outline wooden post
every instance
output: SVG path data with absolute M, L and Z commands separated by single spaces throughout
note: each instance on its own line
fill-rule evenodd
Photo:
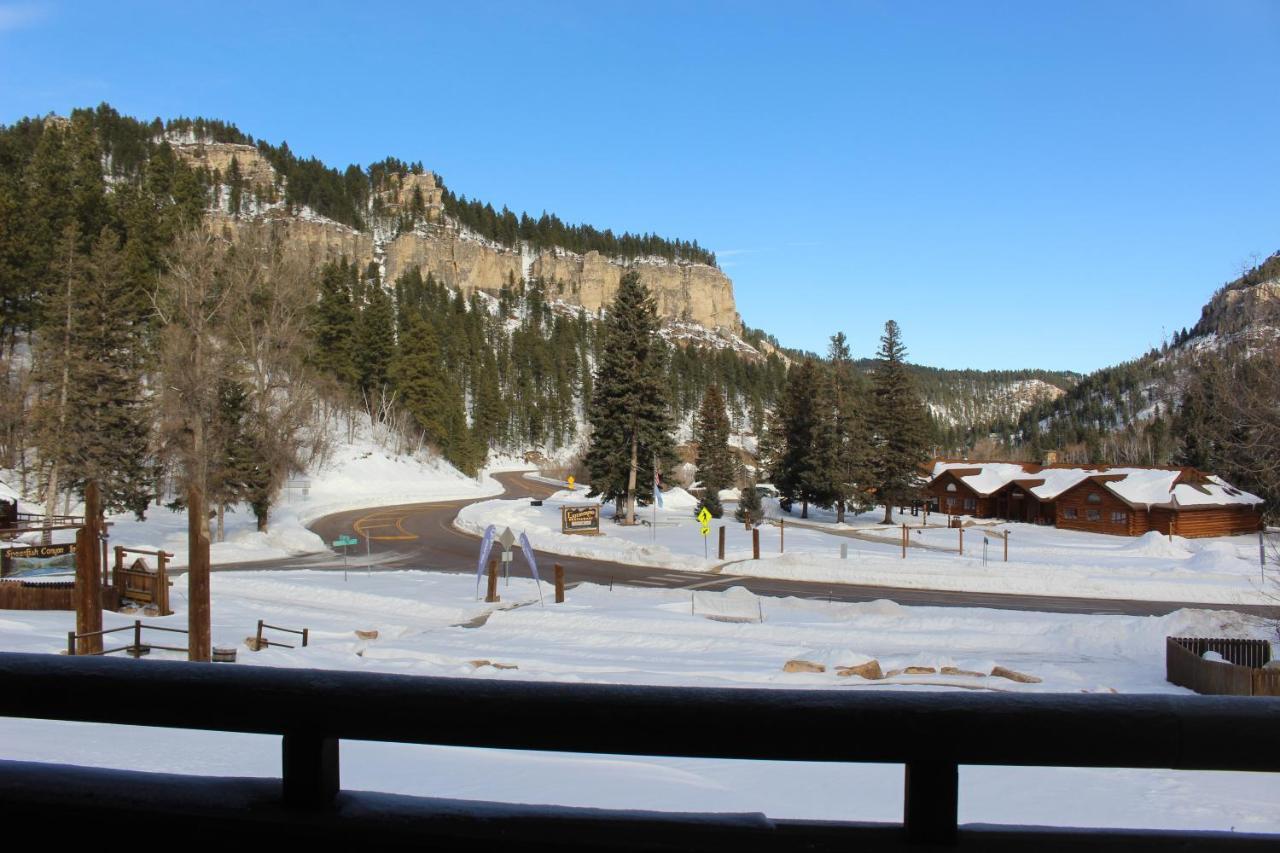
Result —
M 117 603 L 121 600 L 125 588 L 123 576 L 125 555 L 125 550 L 123 546 L 116 546 L 114 550 L 115 557 L 113 569 L 112 584 L 115 587 Z
M 785 531 L 785 519 L 779 519 L 780 535 L 780 544 L 779 553 L 784 553 Z
M 302 631 L 302 642 L 301 644 L 304 648 L 308 646 L 309 634 L 309 629 L 305 628 Z
M 134 629 L 134 638 L 132 656 L 136 658 L 141 656 L 141 631 L 142 625 L 141 620 L 135 620 Z
M 68 632 L 67 654 L 70 656 L 76 656 L 76 634 L 73 630 Z
M 903 522 L 901 534 L 902 554 L 902 559 L 906 560 L 909 533 L 908 532 L 907 525 Z
M 211 635 L 210 578 L 210 542 L 207 527 L 208 522 L 203 493 L 198 486 L 193 485 L 189 488 L 188 511 L 188 555 L 189 662 L 210 662 L 212 658 Z
M 498 561 L 492 558 L 489 563 L 488 572 L 488 582 L 485 602 L 490 603 L 500 602 L 500 598 L 497 589 L 498 574 L 497 569 Z
M 753 560 L 760 560 L 760 545 L 759 528 L 752 528 L 752 534 Z
M 161 549 L 157 555 L 157 576 L 156 581 L 157 587 L 155 599 L 161 616 L 165 616 L 173 614 L 169 604 L 169 582 L 167 576 L 167 560 L 171 555 Z
M 254 651 L 259 651 L 263 648 L 262 639 L 262 635 L 264 620 L 259 619 L 257 625 L 257 627 Z
M 556 563 L 554 567 L 555 599 L 556 604 L 565 602 L 565 587 L 564 570 L 562 564 Z
M 96 654 L 102 652 L 102 638 L 100 632 L 102 628 L 102 591 L 99 537 L 101 526 L 101 504 L 99 487 L 95 481 L 88 481 L 85 492 L 85 524 L 76 532 L 76 578 L 75 582 L 77 654 Z
M 718 539 L 718 559 L 723 560 L 725 559 L 726 530 L 724 525 L 719 526 Z
M 963 536 L 964 530 L 962 526 L 958 528 L 959 538 L 959 553 L 962 557 L 964 553 L 963 548 Z
M 1008 542 L 1010 531 L 1006 530 L 1004 538 L 1004 562 L 1008 563 Z

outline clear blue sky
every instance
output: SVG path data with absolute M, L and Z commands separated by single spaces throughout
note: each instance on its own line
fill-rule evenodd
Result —
M 1280 3 L 1251 0 L 1069 3 L 529 3 L 113 3 L 0 0 L 0 123 L 104 101 L 135 117 L 199 115 L 229 119 L 249 133 L 339 166 L 394 155 L 440 172 L 455 190 L 517 210 L 554 211 L 567 221 L 694 239 L 717 251 L 734 284 L 743 320 L 793 346 L 823 351 L 829 334 L 843 329 L 857 354 L 872 354 L 885 319 L 898 320 L 913 361 L 945 367 L 1094 369 L 1136 356 L 1175 330 L 1193 324 L 1210 293 L 1252 261 L 1280 248 Z

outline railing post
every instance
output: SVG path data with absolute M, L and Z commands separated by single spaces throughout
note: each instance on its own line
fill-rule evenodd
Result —
M 76 635 L 75 631 L 68 631 L 68 641 L 67 654 L 70 656 L 76 656 Z
M 309 629 L 304 628 L 302 631 L 302 647 L 307 647 L 308 643 L 309 633 Z
M 915 844 L 953 845 L 956 841 L 958 817 L 958 766 L 952 762 L 932 760 L 907 762 L 905 769 L 904 824 L 908 842 Z
M 258 620 L 254 651 L 260 651 L 262 648 L 262 636 L 264 620 Z
M 137 658 L 141 656 L 141 631 L 142 625 L 141 620 L 135 620 L 134 629 L 134 640 L 133 657 Z
M 313 733 L 313 732 L 285 732 L 282 739 L 282 767 L 283 797 L 285 804 L 293 807 L 318 809 L 332 806 L 339 789 L 339 758 L 338 739 Z

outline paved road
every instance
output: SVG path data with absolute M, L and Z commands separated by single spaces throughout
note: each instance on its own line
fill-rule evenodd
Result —
M 731 563 L 721 575 L 622 564 L 537 551 L 535 556 L 543 573 L 549 577 L 552 563 L 563 565 L 569 585 L 581 582 L 646 587 L 717 590 L 740 585 L 760 595 L 854 602 L 887 599 L 906 605 L 973 607 L 1092 614 L 1162 615 L 1185 607 L 1236 610 L 1280 617 L 1280 607 L 1240 606 L 922 590 L 733 576 Z M 312 524 L 311 529 L 329 543 L 343 533 L 360 537 L 361 545 L 353 549 L 349 559 L 352 569 L 366 566 L 365 537 L 368 533 L 371 570 L 422 569 L 474 573 L 480 538 L 454 529 L 452 522 L 459 509 L 472 501 L 461 500 L 437 503 L 423 503 L 343 512 L 323 517 Z M 331 553 L 306 557 L 218 566 L 220 570 L 299 568 L 341 569 L 344 564 Z M 558 489 L 514 473 L 496 474 L 507 499 L 547 497 Z

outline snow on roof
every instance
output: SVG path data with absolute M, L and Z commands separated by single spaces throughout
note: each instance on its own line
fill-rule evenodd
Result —
M 1028 489 L 1034 496 L 1042 500 L 1052 500 L 1062 493 L 1076 485 L 1094 473 L 1083 469 L 1074 468 L 1068 469 L 1051 469 L 1043 470 L 1034 475 L 1027 475 L 1036 479 L 1043 479 L 1045 483 Z
M 1217 505 L 1227 504 L 1236 505 L 1255 505 L 1263 503 L 1262 498 L 1231 486 L 1215 475 L 1209 475 L 1206 482 L 1198 485 L 1178 484 L 1173 488 L 1173 498 L 1179 506 Z
M 1207 475 L 1194 484 L 1177 481 L 1184 476 L 1184 469 L 1094 466 L 1090 467 L 1046 467 L 1018 463 L 937 461 L 934 465 L 932 479 L 949 471 L 980 496 L 988 496 L 1014 481 L 1044 481 L 1024 488 L 1040 500 L 1052 500 L 1087 479 L 1099 476 L 1100 485 L 1134 507 L 1165 506 L 1184 506 L 1256 505 L 1263 502 L 1261 498 L 1233 487 L 1215 475 Z
M 1123 479 L 1102 484 L 1111 492 L 1131 505 L 1155 505 L 1168 503 L 1174 484 L 1181 472 L 1177 470 L 1147 469 L 1123 468 L 1125 469 L 1110 469 L 1105 473 L 1123 475 Z
M 11 502 L 16 502 L 19 498 L 18 494 L 5 483 L 0 480 L 0 500 Z

